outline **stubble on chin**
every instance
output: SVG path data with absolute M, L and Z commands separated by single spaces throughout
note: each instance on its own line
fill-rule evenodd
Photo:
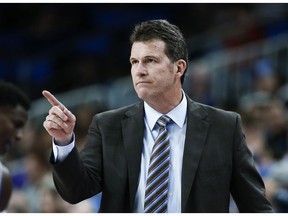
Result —
M 140 99 L 146 101 L 146 100 L 148 97 L 148 90 L 142 87 L 138 87 L 140 86 L 136 87 L 136 92 L 139 98 Z

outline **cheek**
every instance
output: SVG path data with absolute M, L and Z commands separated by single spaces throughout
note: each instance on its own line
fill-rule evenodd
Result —
M 165 85 L 174 83 L 174 82 L 176 79 L 176 73 L 172 73 L 174 72 L 170 70 L 171 71 L 166 70 L 165 72 L 164 70 L 162 71 L 158 74 L 157 73 L 157 78 L 160 84 L 161 85 Z
M 130 73 L 132 78 L 133 83 L 134 81 L 136 76 L 135 69 L 134 71 L 131 67 Z
M 134 88 L 136 85 L 136 80 L 134 76 L 132 76 L 132 81 Z

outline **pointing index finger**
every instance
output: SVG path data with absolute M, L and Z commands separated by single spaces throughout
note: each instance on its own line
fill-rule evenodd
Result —
M 50 93 L 49 91 L 45 90 L 42 92 L 43 95 L 48 101 L 52 106 L 59 106 L 60 104 L 61 108 L 63 108 L 65 107 L 61 102 L 57 100 L 55 96 Z

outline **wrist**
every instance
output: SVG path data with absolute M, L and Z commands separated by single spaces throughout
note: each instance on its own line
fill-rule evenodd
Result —
M 64 146 L 69 144 L 73 142 L 74 138 L 74 137 L 72 133 L 69 137 L 62 139 L 58 139 L 54 138 L 54 143 L 59 146 Z

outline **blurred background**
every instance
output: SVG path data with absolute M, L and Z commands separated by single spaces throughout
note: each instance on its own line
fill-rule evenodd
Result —
M 187 40 L 189 51 L 189 66 L 183 87 L 190 97 L 196 101 L 228 110 L 239 112 L 242 117 L 243 127 L 249 147 L 253 153 L 257 167 L 265 182 L 268 197 L 277 212 L 288 212 L 288 100 L 288 4 L 281 3 L 121 3 L 0 3 L 0 79 L 12 82 L 25 91 L 33 101 L 24 138 L 3 160 L 13 173 L 14 192 L 7 212 L 48 212 L 52 213 L 65 212 L 97 212 L 101 194 L 75 205 L 70 205 L 60 198 L 53 185 L 49 160 L 51 149 L 51 139 L 42 126 L 50 106 L 41 96 L 42 90 L 46 89 L 50 91 L 77 116 L 77 124 L 75 130 L 78 149 L 82 148 L 92 116 L 99 112 L 123 106 L 137 101 L 130 76 L 130 65 L 129 61 L 130 51 L 129 36 L 134 25 L 140 21 L 159 18 L 166 19 L 179 26 Z M 237 208 L 231 197 L 230 212 L 237 212 Z

